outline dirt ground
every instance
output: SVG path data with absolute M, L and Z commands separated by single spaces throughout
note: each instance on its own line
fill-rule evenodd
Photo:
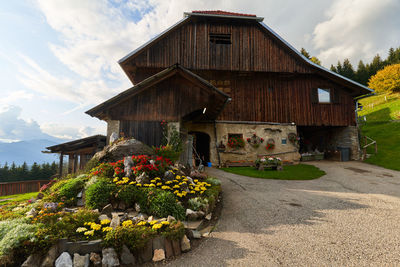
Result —
M 388 170 L 375 166 L 357 162 L 313 162 L 312 164 L 326 171 L 327 175 L 315 180 L 303 181 L 288 181 L 251 178 L 228 173 L 215 169 L 207 169 L 210 175 L 220 178 L 223 184 L 223 210 L 215 231 L 195 249 L 177 259 L 166 264 L 170 266 L 367 266 L 400 265 L 400 172 Z

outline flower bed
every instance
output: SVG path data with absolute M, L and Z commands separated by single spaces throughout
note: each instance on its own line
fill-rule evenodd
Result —
M 97 251 L 99 257 L 107 258 L 115 254 L 122 262 L 122 253 L 129 254 L 143 262 L 149 260 L 161 260 L 172 254 L 168 250 L 174 242 L 178 242 L 176 251 L 185 251 L 191 245 L 185 234 L 185 227 L 181 221 L 190 220 L 200 220 L 210 213 L 215 205 L 220 191 L 220 181 L 197 172 L 191 172 L 179 165 L 173 166 L 169 159 L 161 156 L 152 156 L 140 155 L 130 157 L 120 161 L 97 164 L 89 173 L 56 181 L 42 188 L 43 199 L 19 204 L 6 205 L 0 209 L 0 242 L 7 242 L 8 245 L 0 249 L 0 265 L 11 264 L 22 264 L 17 259 L 24 259 L 30 254 L 46 251 L 63 239 L 69 240 L 68 244 L 75 242 L 101 240 L 99 244 L 103 247 L 101 254 Z M 163 253 L 147 247 L 158 238 L 163 238 L 162 245 Z M 64 249 L 55 253 L 67 261 L 69 253 L 73 256 L 74 249 Z M 21 233 L 4 230 L 7 225 L 23 229 Z M 47 256 L 41 256 L 40 261 L 45 261 Z M 172 256 L 179 252 L 173 252 Z
M 255 162 L 255 166 L 258 170 L 262 171 L 266 169 L 270 168 L 274 170 L 282 170 L 282 160 L 278 157 L 263 157 L 261 158 L 256 160 Z

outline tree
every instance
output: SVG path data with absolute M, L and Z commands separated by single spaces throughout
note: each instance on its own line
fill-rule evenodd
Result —
M 30 179 L 32 180 L 36 180 L 41 179 L 40 175 L 41 175 L 40 165 L 38 165 L 35 161 L 31 168 L 30 173 Z
M 302 47 L 300 51 L 302 55 L 303 55 L 308 59 L 310 59 L 311 58 L 309 53 L 303 48 Z
M 351 63 L 350 63 L 349 59 L 346 58 L 343 63 L 342 67 L 341 72 L 340 74 L 350 79 L 354 80 L 355 76 L 355 73 Z
M 379 70 L 383 69 L 385 64 L 384 63 L 381 58 L 379 54 L 377 54 L 373 59 L 371 63 L 372 64 L 367 65 L 367 68 L 369 72 L 369 75 L 372 76 L 376 74 Z
M 310 60 L 314 63 L 318 65 L 321 65 L 321 62 L 317 57 L 313 56 L 313 58 L 312 56 Z
M 355 80 L 360 83 L 364 85 L 367 85 L 368 81 L 370 77 L 367 69 L 365 65 L 362 60 L 360 60 L 358 65 L 357 70 L 355 74 Z
M 372 76 L 369 81 L 368 86 L 378 92 L 389 92 L 391 93 L 396 92 L 400 92 L 400 64 L 393 64 L 395 65 L 390 65 L 385 67 L 384 69 L 377 72 L 376 75 Z
M 337 71 L 336 67 L 332 64 L 331 63 L 330 70 L 337 73 Z

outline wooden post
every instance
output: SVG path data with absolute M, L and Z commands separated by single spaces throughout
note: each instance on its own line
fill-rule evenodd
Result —
M 62 177 L 63 165 L 63 156 L 64 156 L 62 152 L 60 154 L 59 169 L 59 177 Z
M 73 168 L 73 172 L 76 173 L 78 169 L 78 157 L 80 157 L 76 154 L 74 154 L 74 161 Z
M 73 164 L 74 166 L 74 154 L 69 154 L 68 157 L 69 155 L 68 162 L 68 174 L 71 174 L 72 173 L 74 169 Z

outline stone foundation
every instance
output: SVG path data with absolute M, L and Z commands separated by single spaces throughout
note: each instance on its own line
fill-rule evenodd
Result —
M 214 123 L 185 123 L 182 127 L 186 133 L 193 132 L 202 132 L 208 134 L 210 137 L 210 161 L 215 166 L 219 165 L 218 153 L 222 166 L 228 161 L 234 162 L 237 161 L 254 161 L 259 157 L 269 155 L 279 157 L 283 160 L 294 162 L 298 162 L 300 158 L 297 147 L 288 140 L 288 133 L 297 133 L 296 125 L 290 124 L 253 123 L 246 123 L 216 122 L 216 130 L 217 140 L 215 137 Z M 229 148 L 228 143 L 229 134 L 242 134 L 245 141 L 245 145 L 244 148 L 236 149 Z M 254 147 L 245 140 L 252 137 L 255 134 L 259 137 L 264 139 L 264 142 L 257 148 Z M 275 148 L 272 150 L 266 150 L 267 140 L 272 138 L 275 142 Z M 221 141 L 222 141 L 226 148 L 224 152 L 217 152 L 217 148 Z
M 359 160 L 360 158 L 360 152 L 359 139 L 358 130 L 357 126 L 349 126 L 345 127 L 341 127 L 334 131 L 333 132 L 333 140 L 332 140 L 336 145 L 336 147 L 349 147 L 350 149 L 350 156 L 351 160 Z
M 120 121 L 118 120 L 107 120 L 107 146 L 109 143 L 110 137 L 113 132 L 117 133 L 119 136 L 120 132 Z

